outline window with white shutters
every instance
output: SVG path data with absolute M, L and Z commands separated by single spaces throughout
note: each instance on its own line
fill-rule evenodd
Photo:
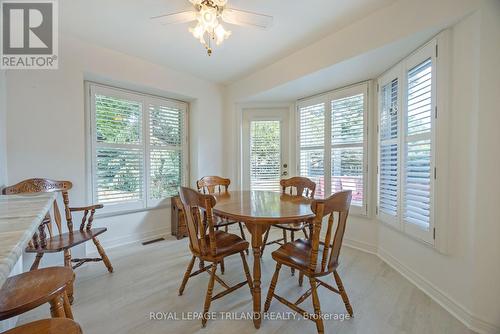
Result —
M 364 120 L 365 108 L 365 93 L 353 95 L 331 101 L 331 132 L 332 136 L 331 167 L 331 192 L 333 193 L 345 190 L 352 190 L 352 204 L 358 206 L 363 206 L 364 200 L 364 177 L 365 171 L 364 154 L 365 124 Z
M 430 58 L 408 70 L 406 91 L 407 97 L 405 131 L 405 147 L 404 158 L 405 162 L 404 179 L 404 222 L 415 225 L 428 232 L 430 228 L 431 202 L 432 198 L 431 189 L 431 176 L 432 163 L 431 159 L 432 147 L 432 109 L 433 105 L 432 96 L 432 61 Z
M 316 183 L 316 195 L 320 197 L 324 196 L 325 192 L 324 158 L 325 118 L 325 103 L 319 103 L 299 107 L 299 145 L 300 149 L 299 164 L 299 175 L 310 178 Z
M 91 181 L 93 200 L 98 203 L 106 204 L 107 211 L 118 211 L 139 209 L 157 205 L 166 198 L 175 195 L 179 186 L 185 184 L 186 172 L 186 159 L 184 152 L 187 146 L 186 131 L 186 120 L 187 107 L 185 103 L 127 91 L 95 84 L 88 84 L 89 89 L 90 129 L 91 136 L 90 143 Z
M 436 59 L 437 41 L 433 40 L 396 66 L 386 75 L 379 79 L 379 151 L 378 174 L 378 216 L 382 221 L 394 224 L 406 233 L 433 244 L 434 233 L 434 194 L 435 168 L 434 163 L 436 92 Z
M 366 134 L 367 100 L 368 86 L 366 82 L 358 85 L 330 92 L 318 97 L 299 101 L 297 110 L 299 153 L 298 173 L 311 179 L 317 183 L 316 193 L 317 197 L 323 197 L 342 190 L 352 190 L 353 194 L 352 204 L 354 213 L 367 214 L 366 183 L 367 169 L 366 156 L 367 138 Z
M 390 76 L 388 82 L 383 84 L 380 89 L 380 105 L 379 128 L 379 169 L 378 167 L 379 177 L 378 206 L 379 215 L 386 218 L 390 223 L 397 222 L 399 207 L 398 193 L 399 173 L 398 158 L 399 150 L 399 143 L 400 139 L 399 134 L 399 80 Z
M 265 121 L 258 120 L 250 122 L 250 186 L 251 190 L 271 191 L 280 191 L 281 164 L 281 122 L 273 120 Z

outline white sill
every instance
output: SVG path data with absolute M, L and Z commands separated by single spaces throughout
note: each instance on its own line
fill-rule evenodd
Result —
M 121 210 L 104 212 L 99 214 L 96 213 L 94 216 L 96 219 L 99 218 L 105 218 L 124 215 L 132 214 L 137 213 L 149 211 L 163 209 L 168 209 L 171 207 L 170 203 L 166 204 L 163 204 L 158 206 L 145 208 L 136 209 L 128 210 Z
M 403 230 L 398 227 L 395 226 L 382 220 L 380 220 L 377 216 L 376 221 L 382 224 L 381 225 L 399 233 L 399 234 L 412 240 L 420 244 L 432 249 L 437 252 L 441 253 L 436 245 L 434 239 L 434 243 L 430 243 L 411 234 L 407 233 Z

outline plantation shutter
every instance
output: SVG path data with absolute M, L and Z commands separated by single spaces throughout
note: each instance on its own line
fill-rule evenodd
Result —
M 184 135 L 184 118 L 185 110 L 182 105 L 178 105 L 161 101 L 155 101 L 155 103 L 149 103 L 148 107 L 149 113 L 149 186 L 149 198 L 156 200 L 176 195 L 178 192 L 178 187 L 182 185 L 182 181 L 183 173 L 182 168 L 183 154 L 182 147 Z
M 378 205 L 379 215 L 384 218 L 385 214 L 394 220 L 397 219 L 399 213 L 398 192 L 398 176 L 399 128 L 399 99 L 398 95 L 399 83 L 397 77 L 381 87 L 380 97 L 381 101 L 380 108 L 379 131 L 380 140 L 379 149 L 379 201 Z
M 104 212 L 118 212 L 152 207 L 165 203 L 165 199 L 178 194 L 178 187 L 186 184 L 187 159 L 186 155 L 187 143 L 187 104 L 179 101 L 171 100 L 95 84 L 89 84 L 90 97 L 91 147 L 92 193 L 94 202 L 105 204 Z
M 432 73 L 432 59 L 430 58 L 407 70 L 407 110 L 405 131 L 406 135 L 405 140 L 404 203 L 404 223 L 415 225 L 424 230 L 429 231 L 431 222 L 432 182 L 432 133 L 433 104 L 432 87 L 433 82 Z
M 324 160 L 324 153 L 325 149 L 324 145 L 325 133 L 325 103 L 306 105 L 298 107 L 299 117 L 299 131 L 298 138 L 300 151 L 299 164 L 299 170 L 300 176 L 308 177 L 316 183 L 316 194 L 319 198 L 325 195 Z
M 364 122 L 365 106 L 364 93 L 331 100 L 331 140 L 332 144 L 331 159 L 331 192 L 333 193 L 345 190 L 352 190 L 352 205 L 359 206 L 364 206 L 364 138 L 365 130 Z
M 281 126 L 280 121 L 252 121 L 250 124 L 250 186 L 251 190 L 272 191 L 280 191 L 281 165 Z
M 144 155 L 142 129 L 142 105 L 139 101 L 129 100 L 95 93 L 95 136 L 96 148 L 95 173 L 94 177 L 96 187 L 95 191 L 98 203 L 115 203 L 131 201 L 140 201 L 143 197 L 143 173 L 144 169 L 143 156 Z

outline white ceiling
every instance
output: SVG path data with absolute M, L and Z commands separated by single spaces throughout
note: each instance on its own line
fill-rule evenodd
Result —
M 190 8 L 190 3 L 186 0 L 72 0 L 59 2 L 61 10 L 61 31 L 90 42 L 204 78 L 219 83 L 229 83 L 241 78 L 259 68 L 271 64 L 284 56 L 316 41 L 336 30 L 377 10 L 394 2 L 394 0 L 229 0 L 230 7 L 274 16 L 274 25 L 268 30 L 263 30 L 227 25 L 234 34 L 221 46 L 216 48 L 212 57 L 208 57 L 203 47 L 188 31 L 189 24 L 163 26 L 150 21 L 150 17 L 168 13 L 178 12 Z
M 357 56 L 305 76 L 285 84 L 246 98 L 242 102 L 272 102 L 293 101 L 318 94 L 338 88 L 370 79 L 375 79 L 379 76 L 433 37 L 441 30 L 441 27 L 436 27 L 415 34 L 382 47 Z

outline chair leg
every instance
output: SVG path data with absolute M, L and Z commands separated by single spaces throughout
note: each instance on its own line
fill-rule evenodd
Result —
M 269 226 L 266 231 L 263 241 L 263 243 L 261 249 L 261 258 L 262 258 L 264 250 L 266 246 L 270 231 L 271 227 L 272 226 Z
M 245 240 L 246 240 L 246 238 L 243 226 L 241 222 L 238 222 L 239 227 L 242 239 Z M 249 255 L 249 251 L 247 248 L 245 251 L 247 255 Z
M 279 263 L 277 263 L 274 275 L 273 276 L 268 292 L 264 308 L 264 312 L 266 312 L 269 310 L 272 298 L 273 298 L 274 293 L 278 279 L 280 270 L 282 265 Z
M 221 274 L 224 275 L 225 271 L 225 267 L 224 260 L 223 258 L 220 263 L 221 269 Z
M 312 291 L 312 296 L 313 306 L 316 317 L 314 320 L 316 324 L 318 334 L 323 334 L 324 332 L 324 328 L 323 321 L 321 317 L 321 312 L 319 298 L 317 292 L 317 286 L 315 278 L 311 277 L 309 278 Z
M 294 242 L 295 238 L 295 234 L 294 231 L 291 231 L 291 242 Z M 291 267 L 291 276 L 294 276 L 295 274 L 295 268 Z
M 183 278 L 183 280 L 179 289 L 178 295 L 180 296 L 182 295 L 186 285 L 189 278 L 195 262 L 196 257 L 194 255 L 189 263 Z
M 63 297 L 63 307 L 65 312 L 66 318 L 72 319 L 72 320 L 74 319 L 72 311 L 70 302 L 66 292 L 64 292 Z
M 111 263 L 104 250 L 100 243 L 96 237 L 95 237 L 92 239 L 98 251 L 98 252 L 102 259 L 109 273 L 111 273 L 113 272 L 113 268 Z
M 72 305 L 74 299 L 73 295 L 74 291 L 74 288 L 75 274 L 73 271 L 73 277 L 71 281 L 68 285 L 66 289 L 69 300 L 69 301 Z M 71 252 L 69 249 L 65 249 L 67 250 L 64 250 L 64 266 L 70 268 L 72 271 L 71 256 Z
M 34 261 L 30 269 L 30 271 L 32 271 L 38 269 L 40 262 L 44 254 L 45 253 L 37 253 Z
M 353 316 L 353 310 L 346 292 L 341 279 L 337 271 L 334 271 L 333 273 L 338 288 L 343 301 L 345 305 L 346 309 L 351 317 Z
M 251 277 L 247 261 L 246 260 L 245 254 L 242 252 L 240 252 L 240 257 L 241 255 L 244 271 L 250 290 L 251 295 L 253 292 L 253 286 L 252 277 Z
M 309 238 L 306 228 L 305 227 L 302 229 L 302 233 L 303 232 L 306 239 L 310 239 Z
M 303 272 L 300 272 L 299 275 L 299 286 L 301 287 L 303 286 L 303 282 L 304 276 Z
M 208 319 L 207 314 L 209 310 L 212 299 L 213 287 L 214 287 L 215 275 L 217 267 L 217 263 L 216 262 L 212 264 L 211 273 L 210 271 L 211 276 L 208 285 L 208 287 L 205 300 L 203 316 L 202 321 L 202 326 L 205 327 Z
M 51 308 L 50 309 L 51 314 L 53 318 L 65 318 L 66 314 L 64 309 L 63 296 L 64 295 L 60 294 L 50 301 Z

